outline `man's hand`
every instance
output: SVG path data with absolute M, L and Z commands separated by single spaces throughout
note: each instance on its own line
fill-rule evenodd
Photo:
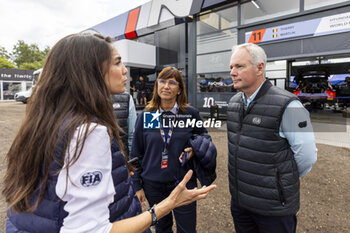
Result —
M 136 193 L 137 196 L 141 204 L 142 208 L 145 207 L 146 203 L 146 199 L 145 194 L 142 188 L 140 191 L 139 189 Z

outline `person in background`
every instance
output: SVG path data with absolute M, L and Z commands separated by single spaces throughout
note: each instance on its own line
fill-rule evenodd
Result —
M 345 79 L 345 83 L 346 87 L 350 88 L 350 76 L 347 76 Z
M 140 105 L 146 105 L 147 103 L 147 101 L 145 89 L 146 86 L 145 81 L 143 77 L 144 76 L 139 76 L 139 79 L 136 84 L 136 88 L 138 93 L 138 97 Z
M 136 122 L 133 143 L 130 158 L 138 158 L 141 164 L 140 168 L 136 170 L 132 179 L 136 193 L 142 203 L 148 202 L 151 206 L 158 203 L 165 198 L 173 191 L 177 184 L 182 178 L 188 169 L 195 168 L 195 175 L 187 184 L 187 188 L 195 188 L 197 185 L 196 177 L 200 180 L 202 185 L 210 185 L 216 176 L 215 172 L 216 162 L 216 149 L 204 127 L 190 126 L 185 127 L 177 126 L 170 126 L 172 122 L 193 122 L 202 121 L 197 109 L 191 106 L 187 102 L 187 96 L 185 90 L 184 82 L 180 71 L 173 67 L 166 67 L 160 73 L 155 83 L 153 93 L 153 97 L 143 112 L 139 114 Z M 196 202 L 173 210 L 178 232 L 192 233 L 196 232 Z M 158 222 L 156 229 L 156 233 L 172 232 L 173 218 L 172 212 Z M 151 120 L 159 117 L 160 128 L 153 128 L 149 129 L 144 127 L 147 120 L 146 115 L 151 116 Z
M 134 81 L 132 76 L 130 76 L 130 93 L 136 105 L 140 104 L 139 103 L 138 99 L 137 92 L 135 85 L 135 81 Z
M 127 157 L 129 157 L 129 153 L 131 149 L 135 123 L 136 121 L 136 116 L 137 118 L 134 102 L 131 95 L 126 92 L 120 94 L 112 95 L 113 103 L 114 114 L 115 114 L 118 124 L 121 128 L 123 132 L 120 132 L 120 136 L 123 143 L 125 153 L 126 153 Z
M 148 211 L 141 213 L 141 205 L 131 185 L 129 173 L 133 171 L 123 155 L 123 145 L 119 136 L 120 129 L 114 116 L 111 95 L 125 92 L 127 70 L 124 65 L 118 52 L 113 46 L 109 37 L 105 38 L 101 35 L 75 34 L 63 38 L 51 49 L 46 59 L 41 76 L 29 101 L 24 120 L 7 154 L 7 168 L 2 187 L 2 192 L 8 205 L 8 218 L 6 226 L 6 232 L 59 232 L 64 233 L 97 232 L 151 232 L 147 229 L 173 209 L 206 197 L 215 186 L 205 187 L 201 189 L 191 190 L 186 189 L 186 183 L 191 179 L 192 171 L 188 172 L 184 178 L 170 195 Z
M 263 49 L 258 45 L 249 43 L 234 46 L 230 62 L 231 76 L 235 89 L 241 91 L 233 96 L 229 102 L 227 113 L 228 145 L 229 151 L 228 155 L 229 185 L 231 196 L 231 211 L 237 233 L 285 233 L 295 233 L 297 221 L 296 214 L 300 205 L 300 186 L 299 179 L 311 170 L 317 158 L 317 152 L 314 135 L 308 112 L 303 106 L 296 96 L 289 92 L 272 85 L 270 81 L 265 78 L 266 55 Z

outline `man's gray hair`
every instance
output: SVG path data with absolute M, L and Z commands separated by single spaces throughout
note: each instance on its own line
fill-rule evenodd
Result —
M 251 58 L 251 63 L 255 66 L 256 66 L 260 63 L 264 63 L 265 68 L 266 67 L 267 57 L 265 52 L 263 48 L 253 43 L 246 43 L 244 44 L 236 45 L 232 47 L 232 53 L 234 53 L 240 49 L 244 49 L 248 50 L 249 53 Z

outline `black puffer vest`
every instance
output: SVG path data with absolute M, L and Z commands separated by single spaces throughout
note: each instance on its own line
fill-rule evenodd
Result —
M 124 148 L 124 152 L 125 150 L 127 156 L 129 155 L 128 140 L 128 123 L 129 109 L 129 105 L 130 95 L 127 93 L 121 93 L 123 94 L 112 95 L 114 113 L 116 117 L 118 123 L 124 132 L 120 132 L 120 136 L 123 143 Z
M 251 102 L 246 111 L 244 111 L 242 93 L 239 93 L 232 97 L 228 105 L 227 117 L 229 160 L 228 164 L 229 172 L 229 180 L 230 190 L 234 203 L 245 209 L 255 213 L 267 216 L 283 216 L 295 214 L 299 208 L 299 177 L 296 163 L 294 159 L 294 155 L 287 140 L 279 136 L 279 131 L 282 118 L 285 109 L 290 102 L 297 99 L 293 94 L 274 86 L 267 79 L 262 86 L 254 100 Z

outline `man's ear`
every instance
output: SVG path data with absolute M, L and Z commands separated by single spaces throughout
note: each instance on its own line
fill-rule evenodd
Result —
M 265 69 L 265 64 L 262 62 L 258 64 L 257 67 L 258 70 L 257 73 L 258 76 L 263 75 L 264 75 Z

